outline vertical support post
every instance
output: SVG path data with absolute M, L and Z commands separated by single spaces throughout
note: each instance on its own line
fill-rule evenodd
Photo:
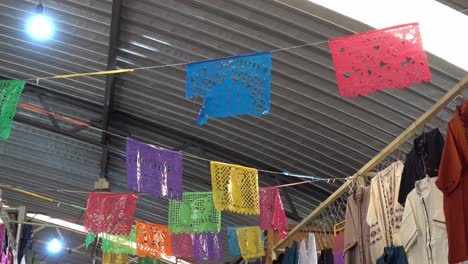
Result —
M 110 34 L 108 55 L 107 70 L 112 70 L 116 68 L 117 60 L 117 53 L 118 45 L 120 37 L 120 19 L 122 7 L 122 0 L 113 0 L 112 13 Z M 103 121 L 103 125 L 102 129 L 105 131 L 108 129 L 110 122 L 112 112 L 114 91 L 115 87 L 115 74 L 111 74 L 106 76 L 106 83 L 104 99 Z M 107 150 L 103 149 L 101 160 L 101 178 L 107 178 L 107 174 L 109 154 Z M 101 143 L 107 146 L 108 140 L 108 134 L 103 131 Z
M 268 264 L 272 264 L 273 256 L 272 257 L 273 251 L 270 250 L 273 248 L 274 244 L 274 230 L 270 229 L 268 229 L 267 232 L 267 246 L 266 259 L 266 263 Z
M 26 220 L 26 213 L 27 215 L 26 207 L 24 206 L 20 206 L 18 207 L 17 208 L 18 212 L 18 216 L 17 220 L 18 222 L 17 226 L 16 239 L 16 254 L 18 254 L 23 230 L 23 226 L 22 222 L 25 222 Z M 15 258 L 15 263 L 19 263 L 20 260 L 17 259 L 17 255 Z

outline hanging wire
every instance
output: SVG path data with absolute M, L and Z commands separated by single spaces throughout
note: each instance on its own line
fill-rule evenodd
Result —
M 43 77 L 37 77 L 26 79 L 24 80 L 28 82 L 31 81 L 37 82 L 35 83 L 38 84 L 40 80 L 59 79 L 80 77 L 98 75 L 118 74 L 123 73 L 127 73 L 142 70 L 154 69 L 168 67 L 173 67 L 182 66 L 193 63 L 199 62 L 201 61 L 191 61 L 193 62 L 188 62 L 168 64 L 157 65 L 151 66 L 132 68 L 126 69 L 122 69 L 103 71 L 90 72 L 82 73 L 72 73 L 63 75 L 59 75 Z M 320 41 L 318 42 L 308 43 L 300 45 L 282 48 L 277 49 L 269 51 L 272 53 L 290 50 L 304 47 L 318 45 L 329 42 L 327 41 Z
M 53 116 L 68 122 L 76 124 L 108 134 L 125 140 L 128 138 L 116 133 L 93 126 L 85 122 L 68 117 L 49 111 L 39 107 L 35 106 L 23 102 L 19 102 L 19 106 L 30 110 L 42 113 L 53 115 Z M 337 181 L 346 181 L 350 177 L 332 178 L 321 178 L 309 175 L 305 175 L 286 172 L 271 171 L 269 170 L 257 169 L 258 172 L 277 175 L 281 175 L 299 178 L 305 179 L 309 179 L 311 181 L 309 182 L 327 181 L 328 183 Z M 212 160 L 184 152 L 181 152 L 183 156 L 192 158 L 204 161 L 211 162 Z M 150 146 L 154 147 L 153 145 L 149 144 Z

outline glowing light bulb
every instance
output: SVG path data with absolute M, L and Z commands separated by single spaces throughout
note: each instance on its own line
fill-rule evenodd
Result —
M 49 39 L 53 34 L 54 30 L 54 26 L 49 18 L 41 14 L 39 14 L 34 16 L 28 21 L 27 26 L 27 30 L 30 35 L 36 39 L 41 40 Z
M 62 250 L 63 246 L 61 240 L 60 242 L 57 238 L 53 238 L 48 244 L 47 248 L 50 253 L 56 253 Z
M 26 29 L 29 34 L 34 38 L 38 40 L 44 40 L 48 39 L 53 35 L 54 31 L 54 26 L 52 22 L 49 18 L 44 15 L 44 6 L 40 3 L 36 6 L 35 15 L 28 20 L 26 25 Z

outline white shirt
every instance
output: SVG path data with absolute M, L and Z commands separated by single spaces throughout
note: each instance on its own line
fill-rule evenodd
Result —
M 317 255 L 316 244 L 315 237 L 314 233 L 309 233 L 308 250 L 306 247 L 306 243 L 305 239 L 302 240 L 300 245 L 299 252 L 299 259 L 298 264 L 317 264 L 318 260 Z
M 406 201 L 405 206 L 402 225 L 400 232 L 400 236 L 408 258 L 409 263 L 417 263 L 440 264 L 448 263 L 448 244 L 443 207 L 443 193 L 436 187 L 435 182 L 438 178 L 430 178 L 428 177 L 416 182 L 415 187 L 409 194 Z

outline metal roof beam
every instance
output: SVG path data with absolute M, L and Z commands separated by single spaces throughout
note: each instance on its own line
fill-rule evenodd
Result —
M 85 100 L 79 97 L 73 96 L 69 94 L 63 93 L 59 91 L 49 89 L 39 85 L 30 83 L 26 83 L 24 88 L 23 93 L 29 93 L 38 94 L 45 97 L 52 98 L 58 101 L 81 107 L 82 108 L 94 112 L 102 112 L 102 105 L 91 101 Z M 0 79 L 5 80 L 11 80 L 13 79 L 0 75 Z
M 122 5 L 122 0 L 113 0 L 112 13 L 110 34 L 108 55 L 107 70 L 112 70 L 116 68 L 117 60 L 117 55 L 120 36 L 120 28 Z M 107 75 L 104 99 L 103 122 L 103 129 L 108 130 L 110 122 L 112 112 L 113 102 L 113 98 L 115 87 L 115 74 Z M 109 154 L 107 150 L 103 149 L 101 160 L 101 178 L 107 178 Z M 109 139 L 109 135 L 104 132 L 102 135 L 101 144 L 107 145 Z
M 37 121 L 27 117 L 21 114 L 15 114 L 14 121 L 27 125 L 42 129 L 49 132 L 56 133 L 66 136 L 72 139 L 79 140 L 85 143 L 95 146 L 101 147 L 107 151 L 109 151 L 118 155 L 125 155 L 125 152 L 101 143 L 100 141 L 91 139 L 77 134 L 72 131 L 69 131 L 57 128 L 52 125 L 48 125 L 42 122 Z

